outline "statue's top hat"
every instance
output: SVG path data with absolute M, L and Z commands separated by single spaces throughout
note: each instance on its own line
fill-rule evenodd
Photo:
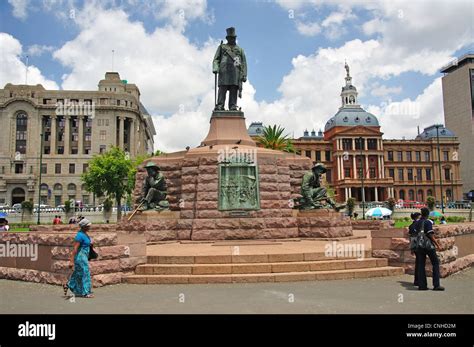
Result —
M 145 165 L 145 169 L 152 168 L 157 168 L 155 169 L 160 170 L 160 167 L 154 163 L 150 161 L 151 162 L 149 162 Z
M 233 27 L 228 28 L 226 29 L 227 35 L 226 37 L 237 37 L 236 33 L 235 32 L 235 28 Z
M 321 172 L 322 173 L 326 173 L 327 171 L 327 169 L 324 164 L 320 163 L 315 164 L 312 168 L 313 172 L 314 171 L 316 170 Z

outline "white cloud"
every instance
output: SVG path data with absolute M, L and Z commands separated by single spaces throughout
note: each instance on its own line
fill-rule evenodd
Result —
M 431 125 L 439 123 L 444 123 L 442 95 L 441 77 L 438 77 L 419 95 L 415 99 L 407 98 L 398 102 L 390 102 L 377 106 L 373 105 L 368 107 L 368 111 L 377 115 L 381 125 L 381 128 L 385 138 L 399 138 L 403 137 L 410 138 L 414 138 L 417 134 L 417 125 L 421 130 Z
M 320 33 L 321 32 L 321 28 L 318 23 L 315 22 L 311 23 L 305 23 L 298 21 L 297 22 L 296 26 L 299 33 L 306 36 L 314 36 Z
M 33 45 L 29 46 L 27 51 L 28 55 L 33 56 L 40 56 L 47 52 L 52 52 L 55 48 L 54 46 L 33 44 L 35 45 Z
M 25 84 L 25 78 L 26 66 L 24 62 L 21 58 L 22 54 L 22 47 L 19 41 L 9 34 L 5 33 L 0 33 L 0 47 L 2 47 L 2 52 L 0 56 L 0 87 L 3 87 L 6 83 L 19 84 Z M 55 82 L 44 77 L 39 69 L 33 65 L 28 66 L 28 85 L 42 84 L 47 89 L 58 89 L 58 86 Z
M 24 20 L 27 18 L 28 12 L 27 14 L 27 9 L 30 5 L 30 1 L 28 0 L 8 0 L 8 1 L 13 8 L 12 12 L 15 17 Z

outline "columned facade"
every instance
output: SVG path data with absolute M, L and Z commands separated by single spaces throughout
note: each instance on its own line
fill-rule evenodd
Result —
M 155 131 L 151 117 L 140 102 L 140 93 L 136 85 L 121 80 L 117 72 L 108 72 L 100 82 L 98 91 L 45 90 L 41 85 L 17 85 L 7 84 L 0 92 L 0 119 L 5 129 L 9 129 L 0 138 L 0 205 L 12 205 L 28 199 L 38 204 L 38 195 L 41 187 L 41 203 L 52 206 L 57 206 L 72 198 L 85 204 L 92 204 L 93 198 L 91 194 L 84 190 L 80 175 L 88 169 L 88 162 L 94 155 L 108 150 L 113 146 L 118 146 L 128 152 L 131 158 L 152 152 Z M 41 134 L 43 134 L 43 166 L 39 168 L 39 160 L 41 144 Z M 42 186 L 39 187 L 39 173 L 42 169 Z

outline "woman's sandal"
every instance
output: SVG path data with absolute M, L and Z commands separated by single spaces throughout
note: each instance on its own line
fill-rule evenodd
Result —
M 83 297 L 85 298 L 94 298 L 94 295 L 92 294 L 88 294 Z

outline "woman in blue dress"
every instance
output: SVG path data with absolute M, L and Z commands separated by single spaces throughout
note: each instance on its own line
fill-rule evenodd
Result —
M 88 259 L 90 250 L 91 240 L 87 233 L 90 228 L 91 222 L 86 219 L 82 219 L 79 223 L 80 229 L 74 240 L 74 246 L 70 260 L 70 265 L 73 269 L 73 272 L 67 284 L 66 283 L 63 287 L 66 296 L 68 289 L 72 291 L 74 295 L 89 298 L 93 298 L 91 281 L 91 277 L 89 269 Z

